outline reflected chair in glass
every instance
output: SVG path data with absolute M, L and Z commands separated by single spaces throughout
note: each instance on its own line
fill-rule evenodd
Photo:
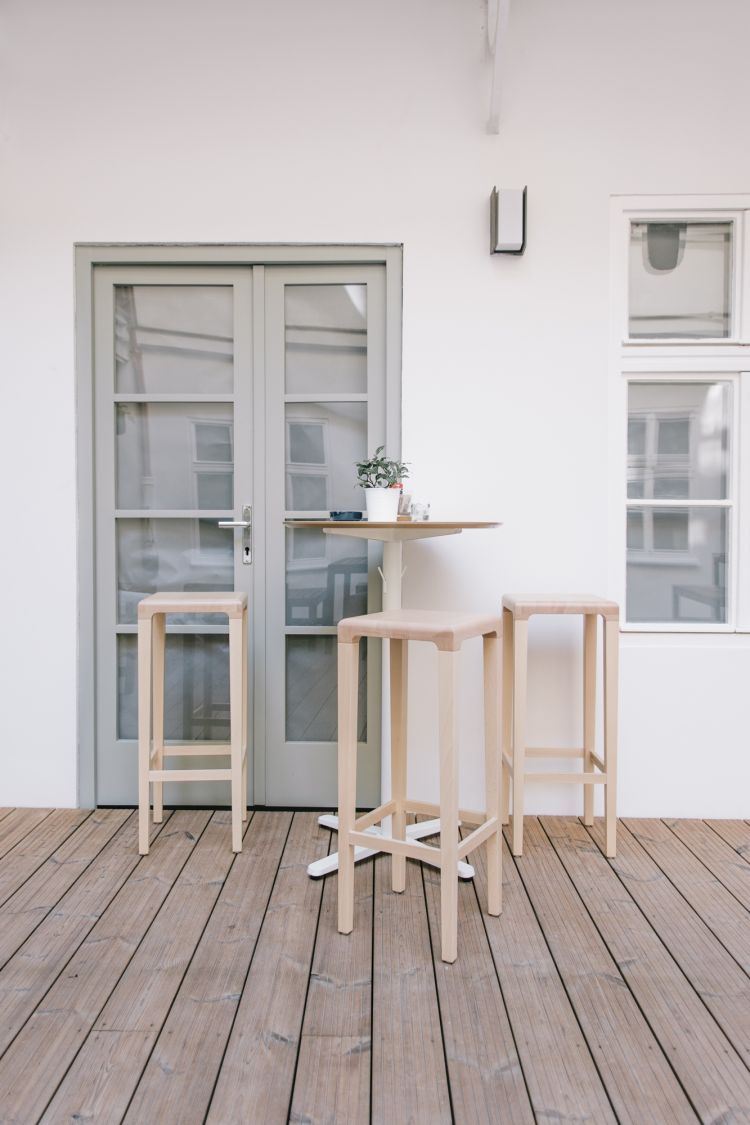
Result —
M 229 781 L 231 786 L 231 829 L 232 851 L 242 851 L 242 822 L 247 819 L 247 594 L 232 592 L 158 592 L 141 600 L 138 606 L 138 735 L 139 853 L 145 855 L 149 850 L 150 787 L 153 786 L 154 823 L 161 823 L 163 816 L 163 783 L 171 781 Z M 164 737 L 166 622 L 167 614 L 211 614 L 226 614 L 229 627 L 229 681 L 230 743 L 194 742 L 166 745 Z M 164 759 L 177 756 L 229 756 L 229 766 L 212 769 L 165 769 Z
M 618 686 L 619 608 L 616 603 L 592 595 L 520 595 L 503 596 L 503 645 L 502 758 L 504 779 L 512 778 L 512 785 L 504 784 L 503 823 L 509 820 L 508 796 L 513 791 L 512 853 L 519 857 L 523 851 L 524 786 L 526 782 L 582 784 L 584 793 L 584 824 L 592 826 L 594 818 L 594 786 L 598 784 L 605 787 L 605 851 L 609 858 L 616 854 L 616 774 Z M 526 747 L 526 726 L 528 623 L 530 617 L 539 614 L 583 615 L 583 747 L 571 749 Z M 595 752 L 596 719 L 597 617 L 603 618 L 604 638 L 604 736 L 603 757 Z M 526 771 L 526 758 L 582 760 L 583 772 Z

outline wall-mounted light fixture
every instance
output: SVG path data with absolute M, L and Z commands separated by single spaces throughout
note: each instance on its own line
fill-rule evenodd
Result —
M 515 189 L 498 189 L 494 186 L 490 199 L 491 253 L 523 254 L 525 248 L 526 232 L 526 187 Z

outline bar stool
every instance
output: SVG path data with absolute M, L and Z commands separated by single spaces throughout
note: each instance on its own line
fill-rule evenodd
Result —
M 542 596 L 521 594 L 503 596 L 503 774 L 512 776 L 513 811 L 512 850 L 514 855 L 522 855 L 523 839 L 524 782 L 572 783 L 584 785 L 584 823 L 592 826 L 594 817 L 594 784 L 605 786 L 605 817 L 606 855 L 614 858 L 616 851 L 616 769 L 618 688 L 619 606 L 615 603 L 592 595 L 556 595 Z M 526 718 L 528 619 L 535 614 L 583 615 L 583 749 L 530 748 L 526 746 Z M 597 649 L 597 617 L 602 617 L 604 633 L 604 758 L 595 753 Z M 583 773 L 526 772 L 526 757 L 582 759 Z M 504 786 L 503 822 L 508 823 L 509 786 Z
M 355 844 L 372 848 L 373 838 L 365 830 L 392 815 L 393 835 L 377 837 L 377 848 L 392 854 L 392 887 L 395 892 L 405 891 L 406 857 L 426 861 L 441 870 L 441 959 L 453 963 L 457 955 L 457 862 L 483 843 L 487 845 L 488 912 L 494 916 L 501 912 L 501 781 L 498 719 L 499 687 L 499 637 L 502 625 L 499 616 L 419 610 L 397 609 L 343 619 L 338 624 L 338 768 L 339 817 L 338 932 L 348 933 L 353 929 Z M 361 637 L 385 638 L 390 643 L 392 798 L 368 814 L 356 819 L 358 644 Z M 406 793 L 407 761 L 407 684 L 408 642 L 428 641 L 438 648 L 440 805 L 408 800 Z M 458 809 L 458 656 L 465 640 L 482 636 L 484 667 L 484 717 L 486 812 L 473 812 Z M 436 847 L 406 839 L 406 813 L 440 815 L 440 845 Z M 458 840 L 459 820 L 478 826 L 462 842 Z
M 141 600 L 138 605 L 139 819 L 139 854 L 146 855 L 149 850 L 149 785 L 153 785 L 154 822 L 161 823 L 163 815 L 163 781 L 193 781 L 226 780 L 231 782 L 232 830 L 232 851 L 242 851 L 242 821 L 247 820 L 247 594 L 231 592 L 158 592 Z M 229 625 L 230 739 L 228 744 L 190 742 L 186 744 L 164 746 L 164 685 L 166 618 L 167 614 L 203 614 L 207 613 L 227 614 Z M 164 757 L 179 756 L 229 756 L 229 767 L 213 769 L 164 769 Z

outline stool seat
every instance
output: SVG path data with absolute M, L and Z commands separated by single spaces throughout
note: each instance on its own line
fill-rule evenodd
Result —
M 233 618 L 241 617 L 247 606 L 247 597 L 246 593 L 230 592 L 177 591 L 173 592 L 159 592 L 144 598 L 138 603 L 137 616 L 140 621 L 157 614 L 184 613 L 221 613 Z
M 458 651 L 465 640 L 489 634 L 501 634 L 502 623 L 499 615 L 416 609 L 394 609 L 343 619 L 338 623 L 338 636 L 341 643 L 351 643 L 365 636 L 387 638 L 396 640 L 432 642 L 440 651 Z
M 504 595 L 502 602 L 503 608 L 510 610 L 516 620 L 523 620 L 537 614 L 566 614 L 577 615 L 596 614 L 605 618 L 619 618 L 619 607 L 617 603 L 603 599 L 595 595 L 583 594 L 547 594 L 543 595 L 525 594 Z
M 163 783 L 173 781 L 226 781 L 230 783 L 232 814 L 232 850 L 242 851 L 242 822 L 247 819 L 247 677 L 248 599 L 246 593 L 206 591 L 160 591 L 143 598 L 138 605 L 138 700 L 139 722 L 138 755 L 139 813 L 139 852 L 144 855 L 149 851 L 150 790 L 153 789 L 154 823 L 163 820 Z M 165 707 L 166 622 L 169 614 L 187 615 L 208 613 L 224 614 L 228 618 L 230 739 L 227 743 L 209 742 L 166 743 L 164 727 Z M 218 768 L 166 768 L 165 759 L 184 756 L 229 757 L 229 764 Z
M 488 913 L 498 915 L 501 909 L 501 784 L 499 731 L 499 640 L 503 623 L 500 615 L 426 610 L 396 609 L 343 619 L 338 624 L 338 777 L 339 805 L 338 932 L 351 933 L 354 919 L 354 848 L 373 843 L 369 828 L 392 817 L 393 833 L 378 835 L 378 850 L 392 854 L 392 889 L 399 894 L 405 890 L 407 857 L 430 863 L 441 871 L 441 957 L 451 963 L 457 957 L 457 901 L 458 861 L 483 844 L 487 850 Z M 392 797 L 360 818 L 356 818 L 357 720 L 359 681 L 359 641 L 363 636 L 388 640 L 390 676 Z M 415 640 L 436 645 L 438 669 L 438 752 L 440 783 L 440 805 L 410 800 L 407 794 L 407 706 L 408 644 Z M 485 783 L 485 810 L 476 814 L 459 808 L 458 778 L 459 742 L 458 701 L 458 662 L 463 641 L 481 637 L 483 648 Z M 440 816 L 440 845 L 432 846 L 406 838 L 406 815 L 414 813 Z M 459 842 L 459 819 L 477 826 Z

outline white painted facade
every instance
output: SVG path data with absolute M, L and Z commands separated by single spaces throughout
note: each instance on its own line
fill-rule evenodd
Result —
M 413 492 L 431 499 L 433 516 L 501 519 L 503 528 L 406 547 L 405 603 L 476 608 L 497 605 L 504 590 L 589 590 L 622 600 L 622 514 L 614 502 L 624 480 L 623 424 L 612 343 L 610 200 L 615 195 L 717 195 L 750 192 L 750 150 L 745 141 L 750 76 L 745 60 L 750 11 L 743 0 L 661 0 L 609 6 L 597 0 L 516 0 L 511 10 L 498 135 L 486 133 L 491 77 L 482 0 L 294 0 L 280 5 L 256 0 L 135 0 L 125 7 L 100 0 L 11 0 L 3 6 L 3 64 L 0 70 L 0 213 L 3 403 L 0 413 L 4 524 L 0 587 L 4 591 L 0 723 L 0 804 L 73 805 L 76 801 L 77 713 L 77 546 L 73 247 L 76 242 L 396 242 L 404 245 L 403 456 L 413 464 Z M 626 815 L 750 817 L 747 691 L 750 675 L 750 634 L 626 634 L 621 645 L 620 813 Z M 558 745 L 580 737 L 571 656 L 579 639 L 570 622 L 548 621 L 532 626 L 531 741 Z M 527 248 L 523 257 L 489 256 L 489 198 L 494 186 L 528 186 Z M 432 718 L 426 654 L 414 660 L 414 789 L 435 792 L 426 762 Z M 467 681 L 465 802 L 481 799 L 470 741 L 478 734 L 476 678 Z M 578 794 L 540 788 L 529 793 L 528 811 L 577 812 Z M 750 495 L 739 495 L 741 518 L 750 523 Z

